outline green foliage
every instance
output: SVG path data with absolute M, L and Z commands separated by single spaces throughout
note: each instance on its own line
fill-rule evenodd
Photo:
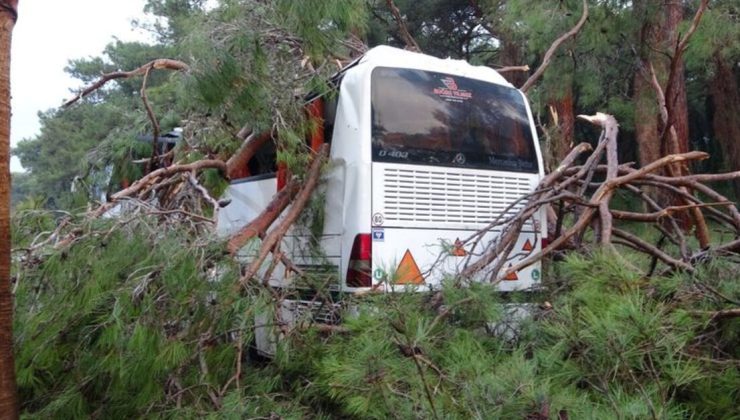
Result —
M 193 63 L 192 76 L 187 85 L 194 100 L 189 104 L 205 117 L 191 124 L 191 129 L 197 134 L 192 142 L 196 144 L 207 143 L 214 152 L 227 155 L 239 146 L 232 134 L 246 123 L 255 132 L 274 130 L 278 144 L 278 160 L 283 163 L 295 174 L 302 175 L 307 165 L 306 138 L 312 127 L 306 120 L 304 97 L 310 92 L 325 93 L 331 90 L 327 82 L 328 78 L 336 69 L 333 58 L 347 56 L 345 49 L 335 47 L 351 33 L 362 34 L 367 18 L 363 1 L 356 0 L 350 1 L 280 1 L 264 3 L 224 1 L 202 18 L 201 24 L 191 32 L 181 47 L 196 59 Z
M 276 360 L 264 362 L 249 356 L 255 315 L 272 309 L 275 293 L 256 285 L 237 289 L 238 267 L 221 253 L 222 243 L 205 241 L 187 229 L 169 226 L 166 235 L 156 220 L 138 218 L 129 220 L 103 220 L 80 225 L 81 237 L 67 248 L 41 254 L 41 259 L 17 259 L 13 266 L 17 285 L 15 321 L 18 375 L 24 413 L 32 417 L 76 417 L 98 415 L 121 417 L 251 417 L 255 416 L 384 418 L 388 417 L 515 418 L 564 412 L 573 418 L 672 418 L 695 417 L 732 418 L 735 414 L 739 327 L 737 320 L 713 321 L 695 312 L 720 309 L 740 296 L 735 276 L 739 263 L 725 259 L 710 263 L 696 273 L 646 279 L 633 267 L 641 261 L 616 257 L 609 251 L 570 256 L 556 266 L 540 294 L 502 296 L 489 285 L 476 284 L 461 288 L 450 282 L 438 294 L 397 293 L 351 299 L 339 333 L 327 335 L 311 328 L 292 330 L 281 343 Z M 31 209 L 16 213 L 14 238 L 21 249 L 48 235 L 55 225 L 54 215 Z M 319 282 L 308 282 L 321 294 L 328 295 Z
M 44 197 L 49 201 L 49 207 L 65 207 L 65 202 L 74 177 L 86 171 L 85 156 L 90 150 L 107 137 L 112 129 L 123 124 L 124 119 L 121 110 L 116 104 L 110 103 L 93 104 L 85 103 L 78 107 L 65 111 L 52 111 L 40 115 L 42 126 L 41 134 L 34 139 L 25 139 L 18 144 L 13 153 L 20 158 L 22 164 L 30 172 L 26 176 L 31 185 L 30 192 L 34 195 Z
M 220 244 L 201 243 L 195 246 L 184 246 L 192 240 L 187 232 L 170 229 L 165 237 L 151 232 L 158 227 L 149 220 L 138 220 L 125 225 L 120 221 L 104 221 L 83 227 L 86 235 L 69 249 L 49 256 L 41 262 L 17 265 L 19 279 L 17 297 L 16 334 L 19 389 L 25 400 L 27 413 L 42 417 L 82 417 L 94 413 L 116 417 L 139 416 L 151 411 L 158 412 L 175 400 L 186 401 L 192 410 L 205 403 L 206 393 L 188 391 L 192 387 L 222 386 L 231 374 L 235 361 L 234 336 L 247 343 L 252 332 L 243 321 L 245 305 L 233 285 L 236 274 L 234 265 L 213 255 Z

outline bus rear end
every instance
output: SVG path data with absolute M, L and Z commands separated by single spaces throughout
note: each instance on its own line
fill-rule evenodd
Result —
M 349 287 L 404 288 L 435 289 L 445 278 L 454 278 L 493 246 L 500 231 L 494 224 L 514 216 L 526 203 L 526 196 L 533 191 L 543 175 L 541 159 L 530 112 L 522 93 L 510 86 L 441 72 L 407 68 L 375 67 L 371 75 L 371 178 L 370 231 L 355 236 L 348 267 L 346 283 Z M 526 223 L 508 260 L 503 263 L 504 269 L 540 249 L 546 230 L 544 211 Z M 499 273 L 480 271 L 470 281 L 500 281 L 499 288 L 503 291 L 530 289 L 540 281 L 542 267 L 537 263 L 502 278 Z

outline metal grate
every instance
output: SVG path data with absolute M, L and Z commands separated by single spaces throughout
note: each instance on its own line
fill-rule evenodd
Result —
M 387 167 L 383 169 L 383 177 L 381 206 L 386 226 L 397 224 L 425 224 L 432 223 L 476 225 L 489 223 L 504 212 L 507 207 L 523 196 L 531 192 L 533 188 L 531 177 L 463 173 L 454 169 L 413 169 Z M 513 215 L 524 206 L 525 202 L 521 201 L 508 210 L 505 216 Z
M 292 313 L 296 320 L 301 320 L 312 319 L 313 321 L 328 324 L 337 324 L 340 319 L 340 314 L 342 307 L 340 303 L 336 303 L 316 301 L 291 300 L 284 301 L 288 308 Z

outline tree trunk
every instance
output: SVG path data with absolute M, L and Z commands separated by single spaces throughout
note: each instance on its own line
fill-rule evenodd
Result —
M 18 417 L 18 403 L 13 352 L 12 318 L 13 312 L 13 302 L 11 293 L 10 272 L 11 255 L 10 230 L 10 182 L 9 159 L 10 125 L 10 49 L 12 32 L 17 14 L 17 0 L 0 0 L 0 418 L 14 419 Z
M 734 73 L 730 64 L 717 53 L 714 58 L 714 78 L 710 86 L 712 102 L 714 107 L 713 124 L 714 135 L 721 147 L 725 168 L 731 170 L 740 170 L 740 117 L 740 93 L 738 83 L 738 75 Z M 736 200 L 740 200 L 740 179 L 736 179 L 733 183 Z
M 638 69 L 634 76 L 633 99 L 635 110 L 635 135 L 638 148 L 638 159 L 641 167 L 645 166 L 661 157 L 657 103 L 657 99 L 653 89 L 650 83 L 642 73 Z M 645 60 L 641 60 L 640 66 L 646 66 L 649 64 Z
M 663 156 L 673 153 L 686 153 L 689 149 L 689 136 L 688 107 L 682 59 L 677 64 L 676 75 L 670 86 L 666 86 L 670 70 L 671 58 L 674 54 L 679 34 L 678 29 L 683 17 L 682 2 L 666 1 L 653 18 L 644 16 L 653 13 L 645 0 L 635 1 L 634 12 L 637 19 L 645 19 L 639 33 L 639 44 L 641 48 L 638 67 L 635 74 L 633 99 L 635 104 L 635 124 L 639 163 L 643 166 Z M 644 71 L 652 64 L 666 96 L 666 105 L 670 119 L 669 123 L 676 129 L 678 143 L 675 147 L 667 142 L 661 145 L 661 134 L 665 128 L 660 122 L 656 95 Z M 656 53 L 655 51 L 665 52 L 666 54 Z M 670 138 L 666 134 L 663 138 Z
M 659 133 L 659 115 L 656 95 L 645 71 L 649 67 L 652 56 L 649 46 L 654 46 L 659 42 L 660 32 L 655 30 L 655 25 L 650 16 L 648 2 L 644 0 L 635 0 L 633 12 L 635 19 L 643 21 L 637 37 L 637 44 L 640 48 L 637 67 L 635 71 L 633 87 L 633 100 L 635 108 L 635 138 L 638 148 L 638 157 L 639 165 L 643 167 L 655 161 L 661 157 L 661 151 Z
M 671 82 L 671 86 L 666 86 L 666 104 L 670 118 L 669 123 L 675 128 L 677 136 L 677 149 L 673 151 L 673 147 L 665 147 L 664 155 L 674 153 L 684 153 L 689 151 L 689 125 L 688 106 L 685 81 L 683 59 L 677 61 L 675 78 Z M 663 22 L 661 26 L 662 34 L 661 38 L 663 42 L 661 50 L 669 51 L 673 57 L 679 37 L 679 26 L 683 18 L 683 11 L 682 2 L 676 1 L 666 1 L 663 12 Z M 666 57 L 662 61 L 661 67 L 665 69 L 664 73 L 667 78 L 671 59 Z
M 501 36 L 500 43 L 501 41 L 499 64 L 504 67 L 511 66 L 518 66 L 523 65 L 523 56 L 521 48 L 521 44 L 507 35 Z M 516 87 L 521 87 L 527 79 L 527 73 L 513 71 L 511 72 L 502 73 L 502 76 Z
M 575 123 L 574 102 L 571 78 L 564 78 L 563 83 L 562 90 L 553 96 L 548 100 L 548 104 L 551 108 L 551 116 L 557 128 L 557 130 L 552 139 L 551 147 L 548 158 L 551 168 L 555 168 L 565 157 L 572 148 L 574 141 L 574 131 Z

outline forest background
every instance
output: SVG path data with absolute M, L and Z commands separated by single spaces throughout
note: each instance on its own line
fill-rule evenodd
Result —
M 538 303 L 555 307 L 508 339 L 484 334 L 485 326 L 505 310 L 501 297 L 485 287 L 444 289 L 445 312 L 421 295 L 374 297 L 371 305 L 388 311 L 365 310 L 339 334 L 324 335 L 312 329 L 292 336 L 276 359 L 266 363 L 248 355 L 254 312 L 270 305 L 269 291 L 253 288 L 236 294 L 232 287 L 239 270 L 218 251 L 221 245 L 199 226 L 183 223 L 159 236 L 160 222 L 149 215 L 126 227 L 111 228 L 108 221 L 79 222 L 82 230 L 108 233 L 84 236 L 69 247 L 50 251 L 38 260 L 14 259 L 16 369 L 22 412 L 35 416 L 196 416 L 207 414 L 242 416 L 312 417 L 351 416 L 580 418 L 586 416 L 623 418 L 734 417 L 738 383 L 737 320 L 710 314 L 738 304 L 737 259 L 715 259 L 694 272 L 646 277 L 640 268 L 650 264 L 625 252 L 626 265 L 597 249 L 572 254 L 553 264 Z M 136 138 L 181 127 L 188 161 L 230 155 L 241 146 L 240 131 L 277 131 L 286 142 L 279 158 L 297 174 L 307 168 L 298 146 L 306 125 L 296 96 L 330 89 L 327 77 L 370 45 L 409 46 L 409 37 L 428 55 L 459 58 L 495 68 L 527 65 L 536 69 L 553 40 L 575 25 L 584 10 L 581 1 L 481 0 L 361 1 L 237 1 L 149 0 L 145 10 L 155 18 L 153 44 L 113 42 L 100 57 L 71 60 L 67 71 L 84 83 L 93 83 L 103 73 L 135 69 L 157 58 L 169 58 L 188 64 L 187 73 L 147 71 L 146 98 L 139 78 L 121 79 L 70 107 L 44 112 L 39 136 L 22 141 L 13 151 L 28 172 L 13 175 L 14 248 L 30 248 L 40 233 L 54 231 L 62 220 L 73 220 L 89 203 L 114 194 L 122 184 L 145 175 L 151 145 Z M 675 70 L 671 56 L 700 4 L 692 1 L 590 1 L 586 24 L 558 49 L 541 80 L 528 91 L 550 169 L 554 169 L 575 143 L 597 139 L 594 129 L 576 122 L 576 114 L 610 113 L 620 122 L 619 160 L 643 166 L 666 155 L 658 98 L 645 69 L 652 65 L 658 81 L 676 97 L 672 114 L 680 151 L 703 150 L 711 157 L 691 167 L 694 172 L 740 171 L 740 90 L 740 11 L 733 1 L 712 1 Z M 216 197 L 225 185 L 211 170 L 199 179 Z M 717 186 L 726 197 L 740 197 L 740 180 Z M 509 70 L 503 74 L 517 87 L 528 79 L 527 72 Z M 219 283 L 205 281 L 214 266 L 224 273 Z M 392 7 L 402 11 L 402 26 Z

